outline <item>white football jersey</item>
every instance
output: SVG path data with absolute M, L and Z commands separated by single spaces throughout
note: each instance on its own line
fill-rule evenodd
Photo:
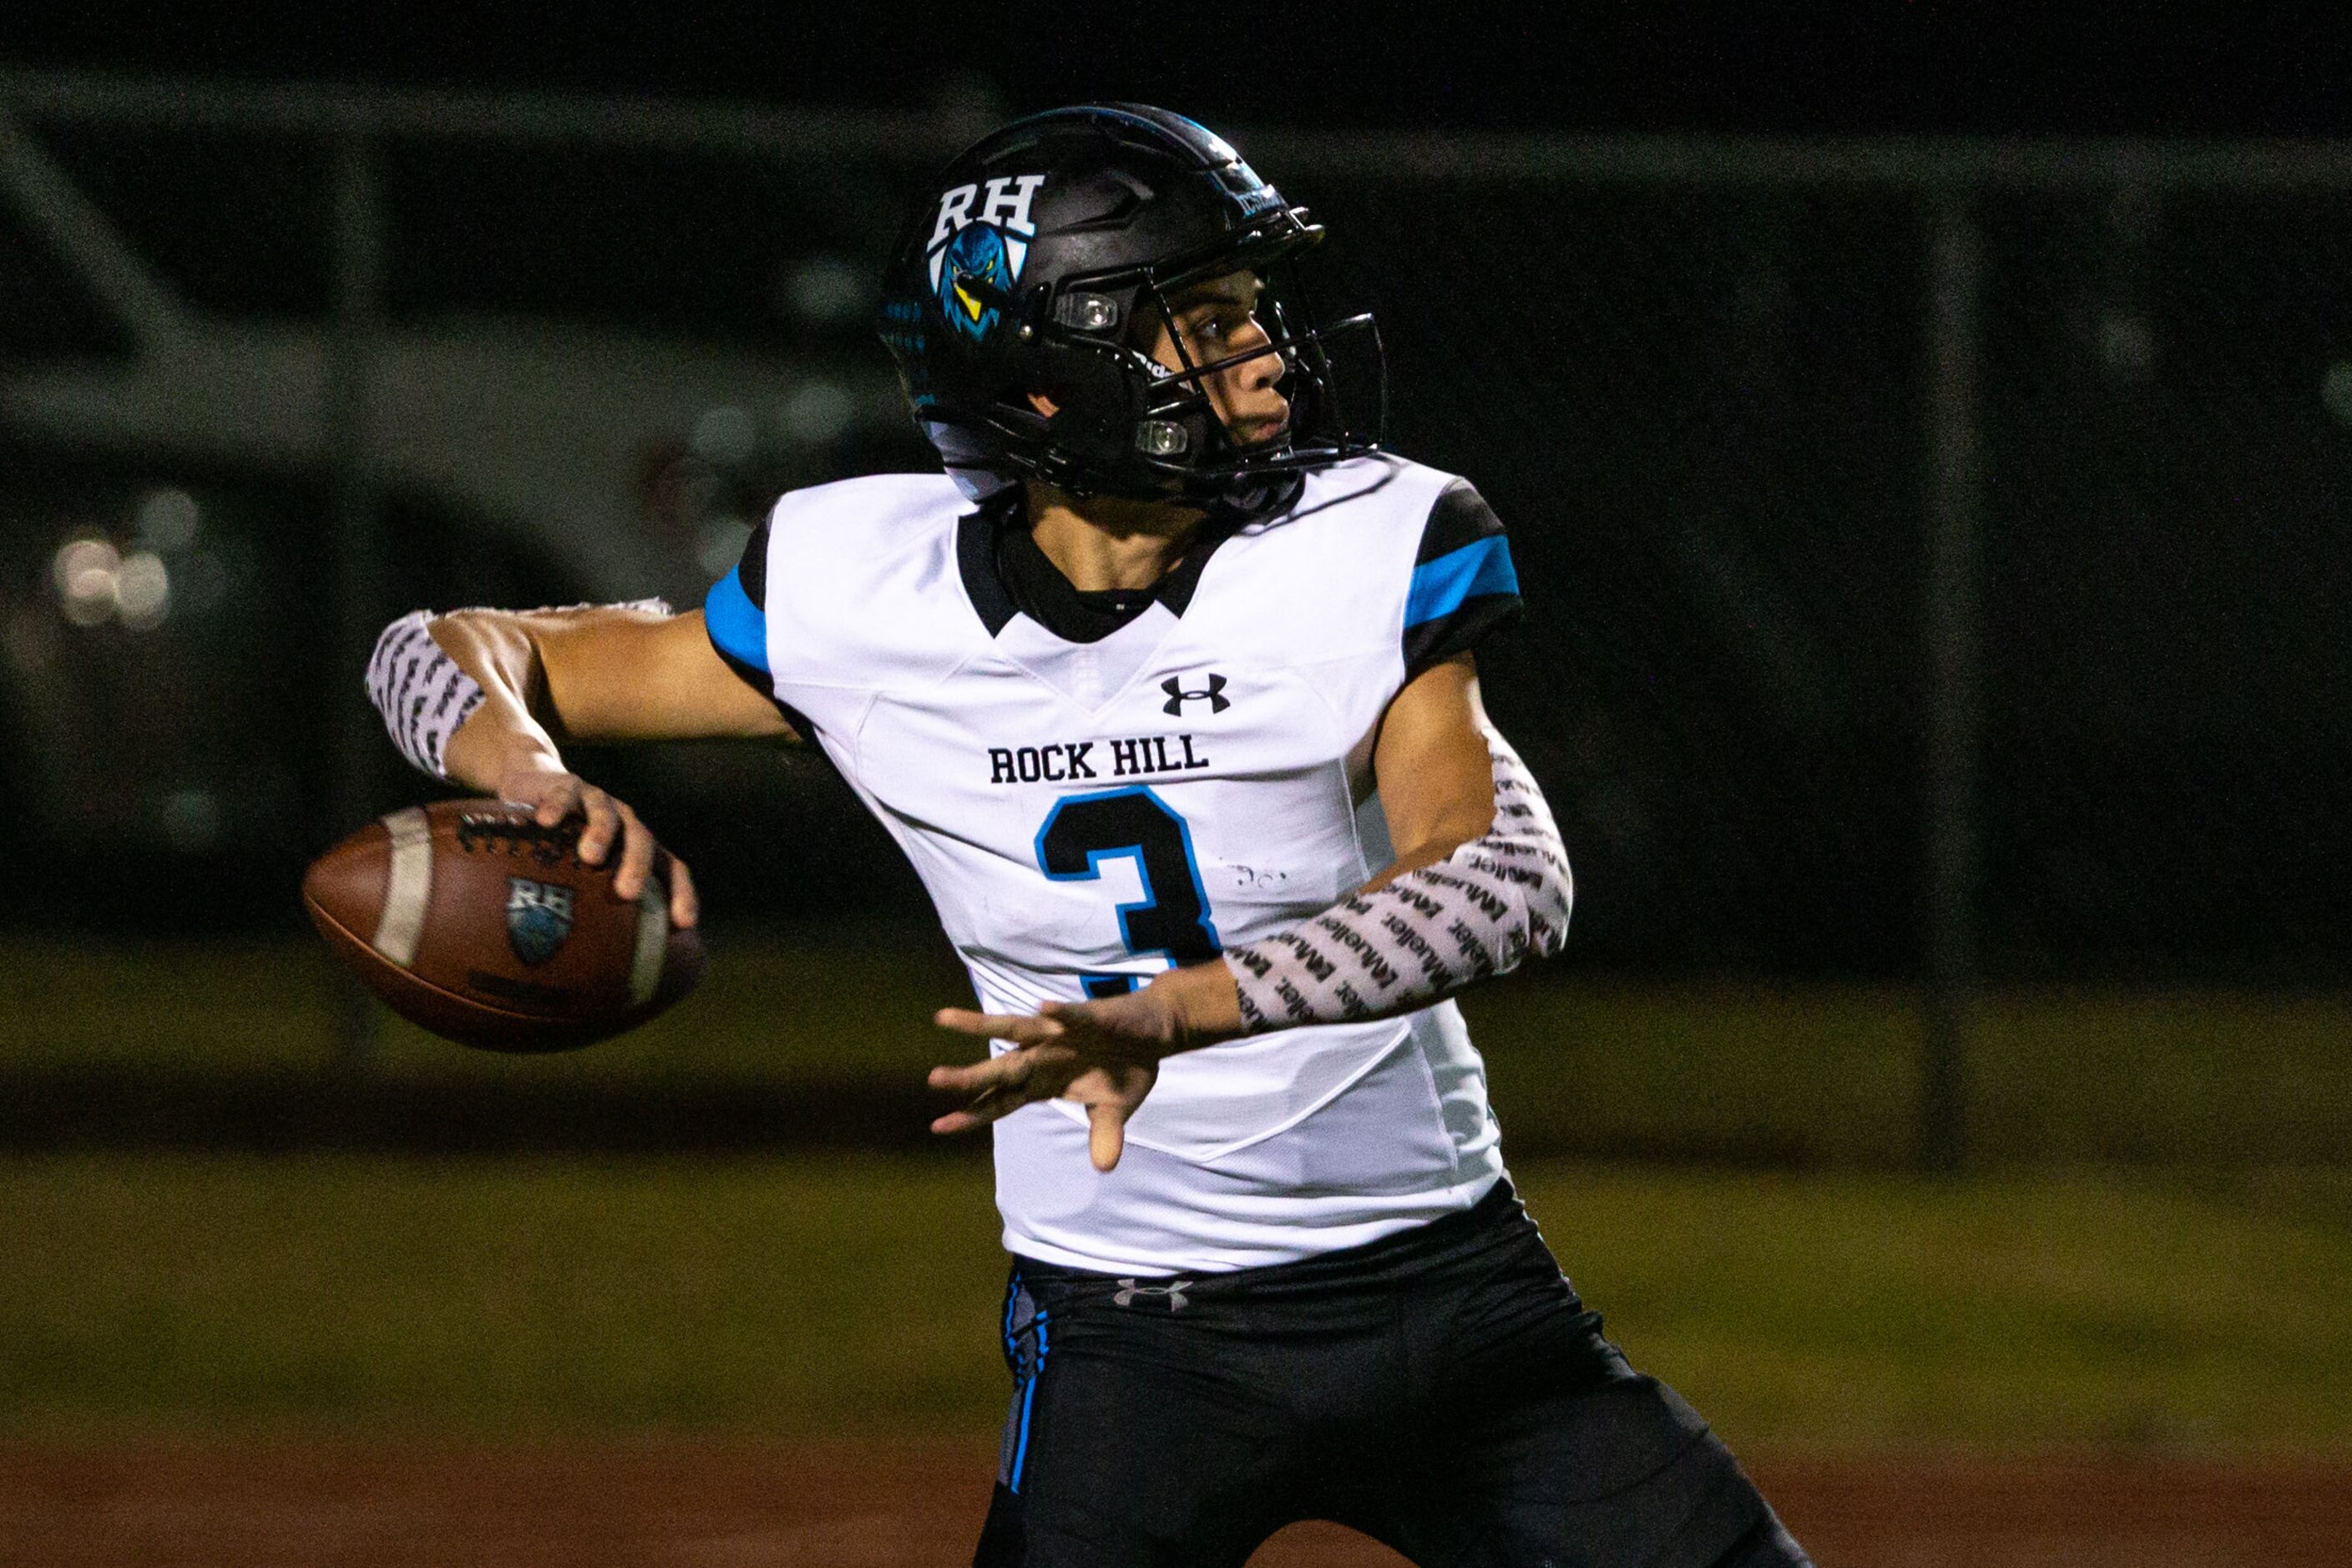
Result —
M 713 643 L 742 674 L 761 683 L 828 755 L 916 866 L 986 1012 L 1032 1014 L 1044 1001 L 1108 994 L 1296 924 L 1350 891 L 1391 858 L 1369 764 L 1375 727 L 1409 675 L 1517 606 L 1507 545 L 1483 502 L 1452 476 L 1382 456 L 1313 472 L 1288 510 L 1223 534 L 1133 619 L 1093 641 L 1068 641 L 1016 607 L 994 564 L 1005 508 L 978 508 L 945 476 L 877 475 L 785 494 L 740 569 L 714 587 L 707 609 Z M 995 1126 L 999 1198 L 1009 1250 L 1074 1267 L 1126 1273 L 1215 1270 L 1285 1261 L 1360 1243 L 1475 1203 L 1503 1171 L 1481 1063 L 1451 1002 L 1400 1018 L 1273 1032 L 1172 1057 L 1127 1131 L 1128 1153 L 1113 1173 L 1091 1169 L 1083 1108 L 1060 1100 L 1022 1109 Z

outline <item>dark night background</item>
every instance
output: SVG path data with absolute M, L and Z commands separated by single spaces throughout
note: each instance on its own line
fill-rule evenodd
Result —
M 1491 699 L 1571 818 L 1585 956 L 1614 968 L 1890 975 L 1916 966 L 1921 940 L 1921 241 L 1916 192 L 1419 182 L 1376 166 L 1296 176 L 1262 156 L 1265 171 L 1332 226 L 1345 289 L 1381 310 L 1404 451 L 1474 477 L 1514 527 L 1536 614 L 1489 658 Z M 1976 213 L 1985 249 L 1984 946 L 1997 973 L 2341 978 L 2351 854 L 2341 533 L 2352 439 L 2320 392 L 2352 357 L 2352 231 L 2340 195 L 2219 189 L 2143 202 L 2130 193 L 1990 193 Z M 635 95 L 973 121 L 1079 98 L 1142 98 L 1194 114 L 1249 146 L 1250 129 L 1872 138 L 2323 139 L 2348 132 L 2343 25 L 2281 7 L 2221 24 L 2185 6 L 2107 14 L 1906 4 L 1809 10 L 1803 21 L 1617 5 L 1558 15 L 1457 7 L 1396 30 L 1307 8 L 940 7 L 616 9 L 88 5 L 0 21 L 0 66 L 460 90 Z M 879 356 L 857 323 L 814 331 L 778 315 L 774 279 L 796 248 L 822 246 L 869 267 L 917 170 L 857 181 L 716 158 L 430 146 L 387 153 L 394 319 L 505 312 L 661 331 L 864 367 Z M 323 195 L 313 153 L 280 141 L 60 131 L 56 153 L 199 303 L 238 319 L 315 318 L 328 307 Z M 919 890 L 836 793 L 837 835 L 746 836 L 738 826 L 774 777 L 593 758 L 702 860 L 715 907 L 796 915 L 786 889 L 848 888 L 878 912 L 919 919 Z M 226 876 L 246 922 L 283 923 L 283 878 L 317 830 L 280 851 L 137 868 L 138 893 L 74 852 L 47 862 L 80 920 L 184 926 Z M 508 557 L 443 511 L 393 495 L 412 603 L 554 594 L 546 563 Z M 0 349 L 37 359 L 104 335 L 70 283 L 20 257 L 4 276 L 18 303 Z M 750 490 L 926 460 L 901 431 L 741 479 Z M 290 685 L 258 643 L 242 650 L 244 690 L 274 689 L 284 733 L 339 687 Z M 16 470 L 54 492 L 124 482 L 83 453 L 18 451 Z M 317 504 L 302 476 L 211 473 L 289 519 Z M 279 573 L 327 572 L 317 532 L 295 528 L 267 552 Z M 247 799 L 317 797 L 318 747 Z
M 526 5 L 158 5 L 90 1 L 17 9 L 0 27 L 0 59 L 21 64 L 462 88 L 515 87 L 919 110 L 985 79 L 1017 110 L 1087 98 L 1138 97 L 1238 121 L 1346 127 L 1865 134 L 2305 135 L 2337 134 L 2347 128 L 2346 21 L 2336 6 L 2281 5 L 2244 15 L 2200 5 L 1957 5 L 1925 0 L 1774 8 L 1608 5 L 1381 9 L 1314 5 L 788 5 L 739 3 L 687 7 Z

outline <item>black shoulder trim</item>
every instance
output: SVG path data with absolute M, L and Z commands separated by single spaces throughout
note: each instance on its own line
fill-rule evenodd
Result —
M 1019 611 L 999 576 L 995 562 L 995 539 L 1005 511 L 992 500 L 959 519 L 956 545 L 959 570 L 968 598 L 992 638 L 1000 634 Z M 1018 496 L 1017 489 L 1008 493 Z
M 1429 514 L 1414 564 L 1424 563 L 1484 539 L 1503 534 L 1505 531 L 1496 514 L 1467 480 L 1455 478 L 1442 491 Z
M 1473 596 L 1449 615 L 1407 628 L 1403 637 L 1403 650 L 1407 680 L 1457 654 L 1474 648 L 1496 631 L 1515 621 L 1523 611 L 1523 600 L 1514 593 Z
M 738 677 L 769 700 L 791 726 L 796 737 L 804 742 L 814 740 L 816 729 L 804 714 L 775 695 L 773 679 L 771 673 L 733 655 L 713 635 L 709 640 L 713 650 Z M 754 530 L 732 574 L 750 603 L 764 611 L 767 584 L 767 559 L 771 534 L 769 520 L 763 518 Z
M 770 520 L 763 517 L 747 542 L 734 572 L 751 604 L 764 611 L 767 587 L 767 562 L 771 530 Z

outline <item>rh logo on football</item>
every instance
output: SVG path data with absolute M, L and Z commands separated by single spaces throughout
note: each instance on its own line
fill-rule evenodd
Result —
M 520 878 L 509 878 L 509 893 L 506 911 L 509 940 L 515 953 L 527 966 L 544 963 L 564 945 L 572 927 L 575 910 L 575 890 L 565 886 Z

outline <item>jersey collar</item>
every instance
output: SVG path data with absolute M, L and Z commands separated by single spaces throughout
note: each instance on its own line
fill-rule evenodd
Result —
M 1075 588 L 1037 546 L 1027 527 L 1021 490 L 1012 488 L 990 499 L 959 521 L 956 556 L 967 595 L 992 639 L 1018 615 L 1025 614 L 1051 634 L 1069 643 L 1094 643 L 1126 626 L 1157 602 L 1180 617 L 1188 607 L 1210 556 L 1248 520 L 1223 508 L 1211 510 L 1194 542 L 1176 565 L 1148 589 L 1093 594 Z

